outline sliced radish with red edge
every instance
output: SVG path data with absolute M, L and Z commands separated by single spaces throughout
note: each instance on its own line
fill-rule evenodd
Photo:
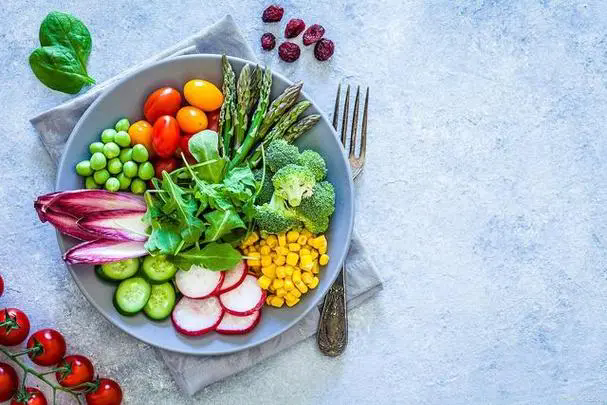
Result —
M 225 312 L 221 322 L 217 326 L 215 330 L 218 333 L 226 335 L 231 335 L 246 334 L 256 327 L 261 318 L 261 309 L 260 309 L 247 316 L 236 316 L 229 313 Z
M 235 288 L 243 282 L 247 272 L 247 266 L 244 260 L 241 261 L 231 269 L 224 272 L 225 276 L 222 284 L 220 288 L 219 293 L 223 293 L 231 290 Z
M 251 274 L 247 274 L 241 284 L 237 287 L 225 293 L 219 295 L 220 302 L 223 308 L 232 315 L 243 316 L 250 315 L 262 307 L 265 299 L 265 293 L 257 283 L 257 278 Z
M 171 317 L 174 327 L 179 333 L 190 336 L 198 336 L 208 332 L 214 330 L 221 320 L 224 313 L 217 297 L 210 297 L 203 299 L 194 299 L 183 296 L 173 309 Z
M 221 286 L 224 279 L 224 272 L 220 271 L 212 271 L 202 267 L 194 265 L 192 265 L 189 270 L 178 270 L 175 276 L 175 282 L 177 287 L 182 294 L 187 297 L 197 299 L 204 298 L 216 294 Z

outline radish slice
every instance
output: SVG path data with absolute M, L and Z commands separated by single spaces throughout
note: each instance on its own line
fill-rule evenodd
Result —
M 125 259 L 145 256 L 147 252 L 144 246 L 144 242 L 136 241 L 117 241 L 98 239 L 99 240 L 90 241 L 79 244 L 66 251 L 63 258 L 67 263 L 74 264 L 78 263 L 97 264 L 119 261 Z
M 262 307 L 265 299 L 265 293 L 258 284 L 256 277 L 248 273 L 241 284 L 234 289 L 223 294 L 219 295 L 220 303 L 225 310 L 233 315 L 242 316 L 250 315 Z
M 218 333 L 228 335 L 246 334 L 257 326 L 261 318 L 261 310 L 258 310 L 247 316 L 236 316 L 226 312 L 220 322 L 214 330 Z
M 143 219 L 144 213 L 140 211 L 118 210 L 104 211 L 89 214 L 85 217 L 80 219 L 78 223 L 84 230 L 98 234 L 100 238 L 115 240 L 147 241 L 148 237 L 146 233 L 147 225 L 143 223 Z
M 95 212 L 113 210 L 127 210 L 145 212 L 147 208 L 143 198 L 126 192 L 111 192 L 104 190 L 86 190 L 80 190 L 66 191 L 58 193 L 47 203 L 42 205 L 42 211 L 45 212 L 48 208 L 81 218 L 91 213 Z
M 178 270 L 175 276 L 175 283 L 180 292 L 187 297 L 195 299 L 205 298 L 212 295 L 216 294 L 221 286 L 224 279 L 224 272 L 218 271 L 212 271 L 196 265 L 192 265 L 189 270 Z
M 242 260 L 231 269 L 224 272 L 225 276 L 222 284 L 220 288 L 219 293 L 223 293 L 231 290 L 237 287 L 244 279 L 247 273 L 247 266 L 244 260 Z
M 44 217 L 44 221 L 49 221 L 57 230 L 66 235 L 82 240 L 89 241 L 99 239 L 99 236 L 79 227 L 78 224 L 78 219 L 62 213 L 55 212 L 49 209 L 46 213 L 42 214 Z
M 179 333 L 190 336 L 198 336 L 213 330 L 220 322 L 224 313 L 217 297 L 210 297 L 203 299 L 194 299 L 183 296 L 173 309 L 171 318 L 175 328 Z

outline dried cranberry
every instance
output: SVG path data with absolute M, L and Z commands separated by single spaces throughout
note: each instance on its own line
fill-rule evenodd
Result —
M 334 51 L 334 43 L 330 40 L 323 38 L 315 44 L 314 54 L 317 60 L 321 61 L 325 61 L 329 59 L 333 55 Z
M 276 5 L 271 5 L 265 9 L 262 15 L 262 18 L 263 22 L 277 22 L 281 20 L 283 16 L 284 12 L 283 8 Z
M 274 49 L 276 42 L 275 36 L 271 33 L 264 33 L 261 38 L 261 45 L 263 49 L 268 51 Z
M 303 39 L 303 44 L 306 46 L 310 45 L 318 41 L 324 36 L 325 30 L 321 25 L 317 24 L 313 24 L 304 32 Z
M 285 37 L 288 38 L 292 38 L 297 37 L 300 33 L 304 31 L 305 27 L 305 24 L 303 20 L 299 19 L 291 19 L 287 24 L 286 28 L 285 29 Z
M 300 48 L 297 44 L 290 42 L 283 42 L 279 47 L 278 52 L 280 57 L 283 61 L 291 63 L 298 59 L 300 55 Z

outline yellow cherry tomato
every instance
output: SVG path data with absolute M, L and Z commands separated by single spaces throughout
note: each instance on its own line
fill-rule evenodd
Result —
M 203 130 L 207 128 L 208 122 L 206 115 L 203 111 L 198 108 L 191 106 L 187 106 L 182 108 L 176 113 L 176 118 L 181 130 L 187 133 L 196 133 Z
M 187 82 L 184 87 L 184 95 L 188 103 L 204 111 L 212 111 L 220 108 L 223 102 L 223 95 L 219 89 L 212 83 L 205 80 L 194 79 Z
M 152 146 L 152 137 L 153 129 L 151 124 L 144 120 L 141 120 L 134 123 L 129 127 L 128 132 L 131 139 L 131 145 L 141 144 L 145 146 L 149 153 L 151 158 L 154 153 Z

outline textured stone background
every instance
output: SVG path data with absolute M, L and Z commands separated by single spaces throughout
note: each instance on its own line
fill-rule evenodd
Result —
M 567 404 L 595 404 L 607 402 L 607 325 L 605 318 L 607 279 L 606 139 L 604 135 L 607 110 L 606 2 L 599 1 L 487 1 L 419 0 L 310 2 L 306 0 L 285 1 L 286 14 L 282 26 L 264 27 L 258 17 L 267 2 L 258 0 L 171 1 L 5 0 L 0 15 L 0 104 L 5 111 L 0 123 L 3 145 L 0 149 L 0 270 L 10 288 L 0 303 L 23 308 L 30 316 L 34 327 L 53 326 L 67 335 L 71 351 L 91 355 L 99 372 L 121 381 L 127 404 L 244 403 Z M 153 349 L 127 336 L 102 318 L 78 291 L 60 260 L 52 228 L 37 222 L 31 200 L 53 189 L 54 168 L 28 122 L 30 116 L 70 98 L 44 88 L 30 73 L 26 58 L 36 45 L 39 23 L 50 9 L 69 11 L 84 20 L 92 32 L 94 47 L 88 69 L 99 82 L 189 35 L 226 13 L 231 13 L 262 60 L 293 79 L 304 78 L 309 93 L 329 112 L 338 80 L 371 86 L 370 135 L 367 170 L 357 185 L 358 226 L 388 283 L 380 296 L 351 313 L 350 345 L 345 355 L 334 360 L 320 356 L 312 339 L 232 378 L 209 387 L 192 399 L 184 397 L 177 389 Z M 298 62 L 288 66 L 258 49 L 258 38 L 267 28 L 279 33 L 290 16 L 323 24 L 338 50 L 330 63 L 317 64 L 307 48 Z

